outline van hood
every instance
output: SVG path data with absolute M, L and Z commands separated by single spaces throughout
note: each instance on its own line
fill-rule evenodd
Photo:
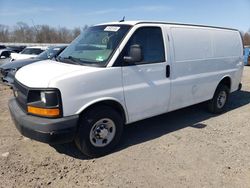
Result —
M 55 78 L 57 78 L 61 76 L 65 76 L 65 75 L 76 71 L 80 71 L 84 69 L 88 69 L 88 67 L 86 67 L 79 65 L 68 64 L 60 62 L 49 60 L 43 60 L 45 61 L 40 61 L 36 63 L 25 66 L 18 70 L 15 76 L 16 79 L 21 83 L 26 86 L 36 88 L 44 88 L 48 87 L 51 80 Z

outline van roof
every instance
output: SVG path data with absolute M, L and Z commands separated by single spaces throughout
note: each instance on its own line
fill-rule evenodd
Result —
M 120 21 L 116 22 L 118 21 L 114 22 L 111 22 L 99 24 L 97 25 L 118 25 L 116 24 L 123 25 L 131 25 L 133 26 L 139 24 L 159 24 L 176 25 L 193 26 L 200 27 L 206 27 L 211 28 L 224 29 L 238 31 L 237 29 L 224 27 L 216 26 L 212 26 L 196 24 L 182 23 L 167 22 L 163 21 L 149 21 L 143 20 L 140 20 L 136 21 L 124 21 L 118 22 Z

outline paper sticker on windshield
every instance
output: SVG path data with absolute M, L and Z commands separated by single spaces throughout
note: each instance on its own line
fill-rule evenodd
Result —
M 59 48 L 53 48 L 53 50 L 58 51 L 61 49 Z
M 117 32 L 120 28 L 121 27 L 113 26 L 108 26 L 103 30 L 106 31 Z
M 96 61 L 103 61 L 104 60 L 102 56 L 98 56 L 96 59 Z

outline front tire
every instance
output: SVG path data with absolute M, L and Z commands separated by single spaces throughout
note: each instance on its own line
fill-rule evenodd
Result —
M 208 103 L 208 108 L 209 112 L 217 114 L 222 113 L 225 109 L 226 103 L 227 105 L 230 90 L 229 89 L 226 85 L 219 85 L 217 88 L 213 97 Z
M 80 117 L 79 125 L 79 129 L 75 141 L 76 145 L 81 152 L 86 155 L 90 157 L 98 157 L 106 154 L 113 150 L 118 143 L 121 137 L 123 130 L 123 121 L 119 113 L 110 107 L 102 105 L 101 106 L 97 106 L 91 109 L 85 113 Z

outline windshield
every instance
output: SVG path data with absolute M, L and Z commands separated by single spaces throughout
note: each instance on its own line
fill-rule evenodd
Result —
M 44 51 L 44 50 L 37 48 L 26 48 L 21 52 L 19 53 L 23 54 L 38 55 L 39 54 Z
M 42 60 L 51 59 L 55 57 L 61 52 L 63 48 L 66 48 L 64 47 L 49 47 L 48 49 L 43 52 L 39 55 L 38 54 L 37 58 Z
M 60 55 L 59 60 L 64 62 L 68 62 L 80 64 L 84 65 L 105 66 L 112 54 L 115 50 L 130 28 L 132 26 L 124 25 L 103 25 L 101 26 L 95 26 L 91 27 L 84 32 L 75 39 Z

